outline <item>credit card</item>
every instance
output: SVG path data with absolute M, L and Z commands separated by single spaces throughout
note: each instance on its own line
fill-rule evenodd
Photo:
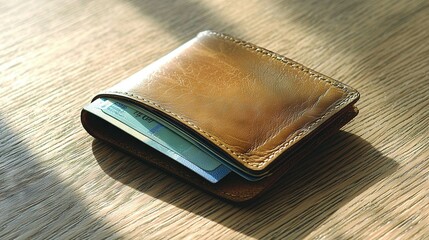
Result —
M 214 157 L 206 153 L 162 124 L 145 114 L 144 110 L 125 102 L 107 98 L 105 99 L 98 99 L 85 107 L 84 109 L 98 116 L 112 124 L 158 151 L 183 165 L 214 184 L 219 181 L 229 173 L 230 169 L 224 165 Z

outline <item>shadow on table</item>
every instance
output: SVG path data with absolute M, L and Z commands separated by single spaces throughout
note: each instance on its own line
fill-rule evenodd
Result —
M 153 175 L 164 175 L 164 173 L 151 167 L 135 158 L 130 157 L 120 163 L 109 157 L 108 145 L 98 140 L 93 140 L 93 152 L 101 168 L 113 178 L 144 193 L 183 209 L 200 215 L 218 223 L 252 237 L 260 238 L 272 234 L 289 237 L 306 236 L 321 224 L 331 215 L 354 198 L 370 187 L 395 171 L 398 165 L 395 161 L 384 156 L 370 144 L 363 139 L 355 135 L 340 131 L 325 142 L 304 160 L 291 169 L 274 187 L 257 201 L 247 206 L 239 206 L 219 200 L 192 187 L 172 177 L 166 176 L 175 187 L 183 189 L 182 193 L 198 191 L 198 198 L 182 194 L 179 201 L 174 194 L 169 194 L 165 189 L 165 184 L 158 184 Z M 223 212 L 229 216 L 218 214 Z
M 132 1 L 125 1 L 132 4 L 143 16 L 149 16 L 175 37 L 182 41 L 186 41 L 195 36 L 198 32 L 209 29 L 220 31 L 232 32 L 236 34 L 240 33 L 240 29 L 236 27 L 234 23 L 223 18 L 215 11 L 200 1 L 174 1 L 166 0 L 152 1 L 130 0 Z
M 87 238 L 95 235 L 101 238 L 120 238 L 110 223 L 99 217 L 95 216 L 86 203 L 82 201 L 82 197 L 77 193 L 75 188 L 68 186 L 67 182 L 60 178 L 53 169 L 55 167 L 46 162 L 42 163 L 40 157 L 31 150 L 37 146 L 30 147 L 25 144 L 26 140 L 24 136 L 34 133 L 30 131 L 18 132 L 9 127 L 0 115 L 0 239 L 7 239 L 26 238 L 30 239 L 39 238 L 43 239 L 50 238 Z M 40 145 L 45 144 L 41 141 Z M 60 164 L 56 161 L 55 165 Z M 18 125 L 22 123 L 14 123 Z

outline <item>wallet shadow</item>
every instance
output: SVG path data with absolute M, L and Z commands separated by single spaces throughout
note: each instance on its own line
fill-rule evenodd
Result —
M 150 166 L 142 161 L 118 151 L 110 145 L 95 139 L 92 144 L 93 153 L 101 169 L 112 178 L 141 192 L 188 211 L 192 212 L 249 236 L 258 238 L 281 234 L 290 237 L 302 237 L 310 233 L 340 208 L 349 202 L 371 186 L 393 173 L 397 168 L 398 164 L 393 160 L 384 156 L 369 143 L 360 137 L 340 130 L 315 149 L 302 161 L 296 164 L 276 183 L 274 187 L 258 199 L 245 205 L 232 204 L 205 193 L 190 185 L 154 167 Z M 159 178 L 176 188 L 180 188 L 180 192 L 186 193 L 193 192 L 188 196 L 184 193 L 179 200 L 165 189 L 165 183 L 158 183 Z M 226 218 L 221 214 L 214 213 L 219 211 L 229 213 L 230 217 Z M 306 228 L 301 228 L 297 232 L 297 227 L 304 224 Z M 266 227 L 271 225 L 273 229 L 268 232 Z

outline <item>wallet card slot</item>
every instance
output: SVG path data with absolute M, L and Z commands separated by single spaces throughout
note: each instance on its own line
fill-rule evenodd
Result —
M 85 110 L 81 111 L 81 120 L 84 128 L 94 137 L 102 140 L 123 151 L 131 154 L 146 162 L 172 174 L 201 189 L 230 201 L 240 203 L 254 200 L 265 192 L 295 164 L 301 160 L 314 148 L 334 133 L 357 114 L 357 110 L 352 106 L 342 109 L 333 120 L 332 118 L 321 131 L 317 133 L 317 137 L 311 136 L 305 145 L 301 146 L 301 151 L 293 151 L 289 157 L 290 159 L 287 165 L 278 166 L 271 176 L 256 182 L 249 182 L 235 174 L 231 174 L 217 184 L 212 184 L 181 165 L 173 161 L 159 152 L 153 151 L 145 144 L 130 136 L 113 125 L 90 113 Z
M 234 164 L 233 160 L 230 155 L 224 152 L 223 150 L 212 144 L 204 138 L 200 137 L 202 136 L 164 113 L 159 111 L 144 104 L 139 101 L 137 101 L 128 95 L 124 95 L 120 93 L 110 93 L 108 94 L 102 94 L 97 97 L 102 98 L 109 98 L 116 99 L 128 102 L 146 110 L 146 114 L 150 117 L 163 124 L 178 133 L 187 140 L 206 153 L 211 155 L 220 161 L 234 172 L 244 178 L 250 181 L 257 181 L 261 179 L 270 175 L 270 171 L 260 172 L 255 173 L 247 170 L 249 169 L 244 168 L 240 165 Z

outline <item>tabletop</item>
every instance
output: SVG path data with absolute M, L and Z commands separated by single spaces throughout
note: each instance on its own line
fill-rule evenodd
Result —
M 165 238 L 274 239 L 429 239 L 429 2 L 424 0 L 391 1 L 387 0 L 372 1 L 368 0 L 334 1 L 322 0 L 212 1 L 68 0 L 60 1 L 48 0 L 9 1 L 1 0 L 0 11 L 0 239 L 29 238 L 90 238 L 161 239 Z M 80 111 L 96 93 L 126 78 L 206 29 L 227 33 L 279 53 L 355 88 L 362 94 L 358 104 L 359 115 L 294 167 L 268 192 L 258 201 L 245 206 L 235 205 L 218 199 L 90 136 L 80 124 Z

